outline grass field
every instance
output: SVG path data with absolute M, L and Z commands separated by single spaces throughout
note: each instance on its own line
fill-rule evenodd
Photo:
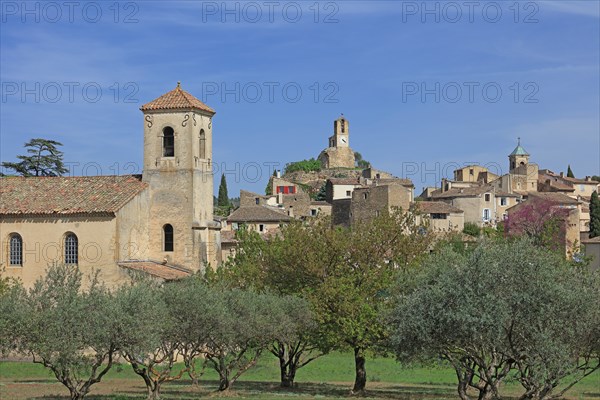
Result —
M 216 393 L 217 383 L 217 374 L 208 370 L 202 378 L 199 389 L 192 387 L 188 378 L 165 385 L 162 392 L 163 399 L 193 399 L 204 397 L 277 400 L 332 399 L 348 398 L 354 376 L 352 355 L 335 353 L 317 360 L 299 371 L 297 377 L 297 388 L 290 390 L 279 389 L 278 361 L 270 355 L 264 355 L 257 367 L 242 376 L 227 395 Z M 392 359 L 376 358 L 367 361 L 368 382 L 366 398 L 379 399 L 456 399 L 456 380 L 453 370 L 445 367 L 403 368 Z M 47 399 L 66 398 L 68 391 L 45 369 L 39 365 L 25 362 L 0 362 L 0 400 L 42 398 Z M 116 400 L 144 399 L 145 388 L 142 379 L 134 373 L 128 365 L 110 371 L 100 384 L 94 385 L 89 399 Z M 567 392 L 567 397 L 571 399 L 600 399 L 600 373 L 596 372 Z M 502 397 L 516 397 L 523 391 L 517 382 L 508 382 L 503 386 Z

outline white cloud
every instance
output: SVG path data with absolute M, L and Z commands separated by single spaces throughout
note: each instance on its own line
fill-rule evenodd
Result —
M 574 0 L 546 0 L 538 2 L 541 10 L 547 10 L 564 13 L 575 14 L 585 16 L 600 18 L 600 2 L 593 0 L 584 1 Z

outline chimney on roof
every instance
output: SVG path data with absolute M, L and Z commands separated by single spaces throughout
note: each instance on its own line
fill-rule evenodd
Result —
M 591 182 L 592 178 L 591 180 L 591 176 L 586 176 L 585 179 L 587 182 Z
M 281 178 L 281 171 L 279 170 L 276 171 L 276 176 L 277 178 Z
M 564 177 L 564 173 L 562 172 L 560 172 L 560 177 L 563 178 Z

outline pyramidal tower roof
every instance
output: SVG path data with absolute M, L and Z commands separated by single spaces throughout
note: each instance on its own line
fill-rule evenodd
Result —
M 213 114 L 215 114 L 214 110 L 192 95 L 181 88 L 180 82 L 178 82 L 176 88 L 166 93 L 152 101 L 145 104 L 140 107 L 140 110 L 145 111 L 170 110 L 187 110 L 194 109 L 199 110 Z
M 521 145 L 520 142 L 520 137 L 518 140 L 518 144 L 517 146 L 509 156 L 514 156 L 518 155 L 529 156 L 529 155 L 526 151 Z

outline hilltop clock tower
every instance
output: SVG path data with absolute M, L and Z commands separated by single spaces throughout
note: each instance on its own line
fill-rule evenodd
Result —
M 355 159 L 353 150 L 349 147 L 349 121 L 342 115 L 334 121 L 334 133 L 329 139 L 329 144 L 328 148 L 322 151 L 318 158 L 321 162 L 323 168 L 327 169 L 334 168 L 355 168 Z

